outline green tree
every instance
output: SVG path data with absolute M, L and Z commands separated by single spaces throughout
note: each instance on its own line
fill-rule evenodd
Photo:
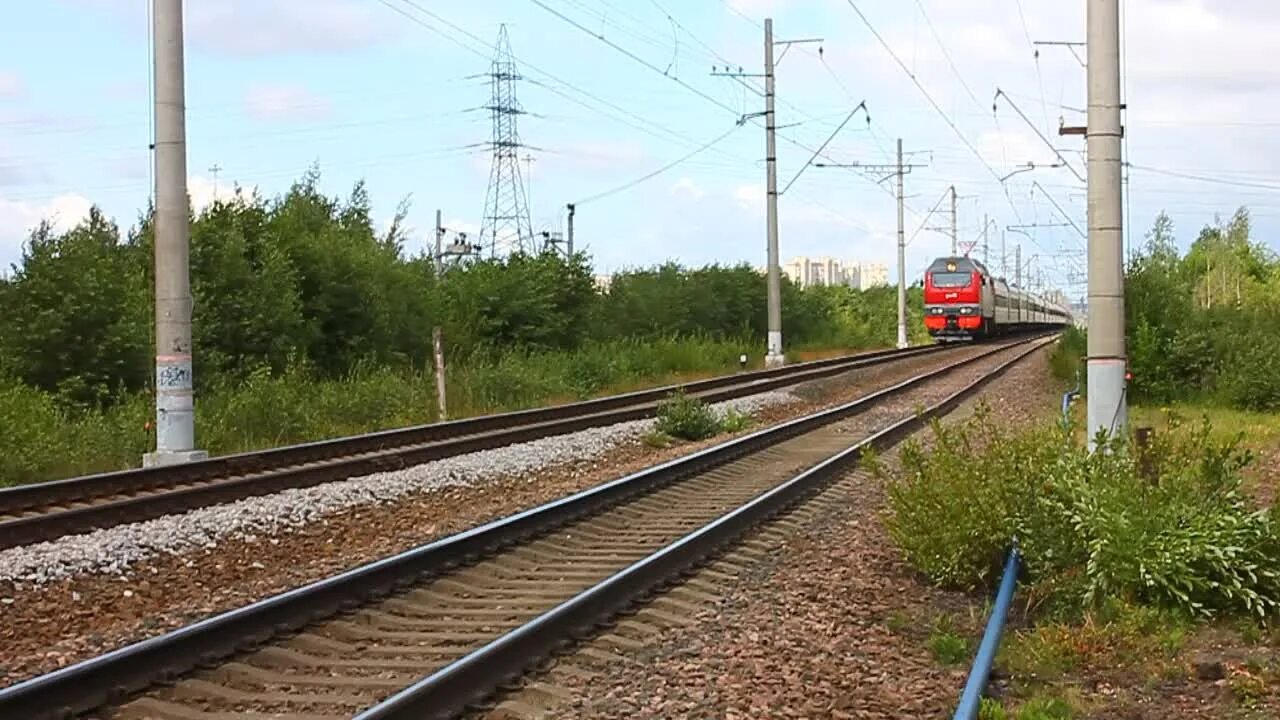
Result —
M 425 356 L 425 337 L 429 337 L 430 319 L 420 314 L 425 310 L 422 292 L 404 292 L 406 284 L 426 284 L 425 278 L 412 277 L 414 266 L 405 265 L 398 236 L 376 237 L 369 211 L 368 197 L 363 185 L 358 183 L 345 204 L 322 195 L 317 189 L 318 173 L 313 170 L 291 188 L 284 198 L 271 208 L 266 224 L 267 242 L 283 249 L 295 276 L 303 322 L 296 343 L 319 371 L 327 375 L 340 375 L 364 361 L 383 363 L 420 359 Z
M 102 405 L 121 392 L 135 390 L 147 385 L 151 374 L 150 290 L 138 244 L 122 242 L 118 228 L 95 206 L 81 223 L 66 233 L 58 233 L 46 222 L 31 232 L 20 261 L 0 298 L 0 354 L 5 355 L 10 371 L 28 385 L 58 394 L 70 402 L 87 405 Z
M 267 230 L 269 218 L 265 203 L 258 197 L 239 197 L 227 202 L 218 201 L 204 210 L 191 226 L 191 269 L 193 300 L 193 322 L 197 383 L 245 379 L 259 366 L 278 372 L 284 370 L 291 356 L 301 345 L 304 322 L 299 295 L 297 273 L 284 249 L 273 241 Z
M 1269 292 L 1280 262 L 1262 244 L 1252 241 L 1248 212 L 1240 208 L 1228 222 L 1204 227 L 1184 257 L 1179 255 L 1168 216 L 1159 215 L 1144 247 L 1129 260 L 1126 283 L 1126 308 L 1130 365 L 1134 373 L 1132 390 L 1137 397 L 1163 402 L 1191 398 L 1212 399 L 1239 407 L 1280 408 L 1280 385 L 1275 358 L 1280 357 L 1280 338 L 1259 329 L 1280 326 L 1280 305 Z

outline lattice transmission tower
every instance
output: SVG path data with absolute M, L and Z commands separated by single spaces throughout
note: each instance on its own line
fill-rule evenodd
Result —
M 520 170 L 519 150 L 524 146 L 520 141 L 517 124 L 518 117 L 525 113 L 516 97 L 516 83 L 520 78 L 504 24 L 500 29 L 490 70 L 491 102 L 484 108 L 490 111 L 492 122 L 492 135 L 490 143 L 492 154 L 490 179 L 487 191 L 479 241 L 492 257 L 517 251 L 533 253 L 537 250 L 530 219 L 527 191 Z

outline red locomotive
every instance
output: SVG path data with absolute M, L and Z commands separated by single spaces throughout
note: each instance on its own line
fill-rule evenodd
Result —
M 934 261 L 925 273 L 924 294 L 925 324 L 931 336 L 938 339 L 971 339 L 1024 330 L 1063 326 L 1073 321 L 1067 308 L 1007 284 L 1004 278 L 997 278 L 981 263 L 969 257 L 944 257 Z

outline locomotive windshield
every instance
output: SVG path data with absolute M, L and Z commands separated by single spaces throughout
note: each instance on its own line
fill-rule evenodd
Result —
M 969 284 L 971 278 L 971 274 L 966 272 L 936 272 L 932 274 L 932 282 L 933 286 L 941 288 L 948 287 L 963 287 Z

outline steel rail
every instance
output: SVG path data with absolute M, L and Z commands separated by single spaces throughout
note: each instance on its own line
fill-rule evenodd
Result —
M 745 382 L 789 375 L 832 365 L 883 358 L 909 357 L 913 354 L 889 349 L 796 364 L 780 368 L 739 373 L 680 384 L 669 385 L 570 403 L 458 419 L 248 452 L 223 455 L 189 463 L 100 473 L 0 489 L 0 513 L 11 513 L 34 507 L 78 500 L 117 492 L 159 486 L 175 481 L 186 482 L 231 474 L 264 467 L 283 467 L 337 456 L 361 453 L 567 417 L 652 401 L 678 390 L 700 392 Z M 936 346 L 923 346 L 907 350 L 938 350 Z
M 518 543 L 526 542 L 580 518 L 603 511 L 615 505 L 866 410 L 882 400 L 1000 352 L 1031 342 L 1034 346 L 1020 357 L 1043 345 L 1034 336 L 934 369 L 840 406 L 799 418 L 642 470 L 622 478 L 283 593 L 0 690 L 0 717 L 20 717 L 35 720 L 71 717 L 121 702 L 127 697 L 158 682 L 170 681 L 198 666 L 209 665 L 238 652 L 249 651 L 274 638 L 294 632 L 307 625 L 415 585 Z
M 653 416 L 659 400 L 679 389 L 708 401 L 722 401 L 857 369 L 940 352 L 944 346 L 925 346 L 916 348 L 872 352 L 646 390 L 575 403 L 451 421 L 211 459 L 183 465 L 141 469 L 0 489 L 0 516 L 51 506 L 56 509 L 0 521 L 0 549 L 55 539 L 59 537 L 284 490 L 315 485 L 589 428 Z
M 460 659 L 355 717 L 359 720 L 444 720 L 455 718 L 470 706 L 482 701 L 502 687 L 514 683 L 533 666 L 574 640 L 585 636 L 646 596 L 678 579 L 741 538 L 751 528 L 823 489 L 856 463 L 868 448 L 881 450 L 896 443 L 932 419 L 945 414 L 1018 361 L 1043 346 L 1035 344 L 919 414 L 897 422 L 811 468 L 779 486 L 619 572 L 542 615 Z M 985 637 L 980 660 L 994 653 Z

